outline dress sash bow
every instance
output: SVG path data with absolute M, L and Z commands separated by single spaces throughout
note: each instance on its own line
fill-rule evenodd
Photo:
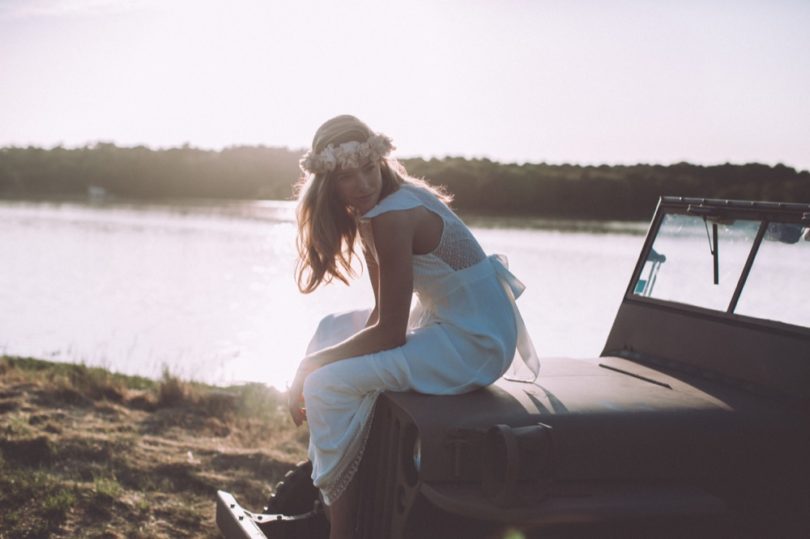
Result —
M 532 341 L 516 303 L 516 299 L 522 294 L 526 287 L 522 282 L 509 271 L 507 256 L 496 254 L 488 257 L 505 292 L 510 300 L 516 321 L 517 331 L 517 352 L 526 366 L 532 374 L 532 378 L 517 377 L 518 366 L 514 360 L 505 378 L 509 380 L 532 383 L 536 380 L 539 373 L 540 365 L 539 359 Z

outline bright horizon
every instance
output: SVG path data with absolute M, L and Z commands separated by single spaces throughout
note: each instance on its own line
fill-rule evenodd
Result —
M 241 144 L 306 148 L 319 124 L 335 114 L 351 113 L 394 138 L 398 157 L 486 157 L 496 161 L 595 164 L 761 162 L 810 169 L 810 31 L 810 3 L 793 0 L 766 2 L 683 1 L 676 4 L 650 1 L 424 1 L 358 2 L 237 0 L 232 2 L 164 0 L 0 0 L 0 146 L 80 147 L 100 141 L 126 146 L 222 148 Z

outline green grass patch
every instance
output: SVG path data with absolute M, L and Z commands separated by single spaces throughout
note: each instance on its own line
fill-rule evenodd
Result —
M 66 486 L 56 478 L 41 470 L 22 469 L 0 463 L 0 505 L 3 509 L 0 513 L 0 528 L 8 537 L 27 538 L 47 537 L 64 522 L 67 514 L 76 503 L 77 493 L 75 487 Z
M 100 501 L 111 501 L 117 499 L 121 494 L 123 490 L 122 486 L 118 482 L 115 478 L 105 477 L 95 477 L 93 485 L 93 491 L 96 497 Z

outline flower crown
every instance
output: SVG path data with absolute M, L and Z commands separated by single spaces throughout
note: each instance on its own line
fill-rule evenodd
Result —
M 376 161 L 388 155 L 394 148 L 392 140 L 384 134 L 372 134 L 365 142 L 351 141 L 335 146 L 331 144 L 319 152 L 308 151 L 299 162 L 301 170 L 312 174 L 327 173 L 332 171 L 339 167 L 344 168 L 357 168 L 367 160 L 372 160 Z

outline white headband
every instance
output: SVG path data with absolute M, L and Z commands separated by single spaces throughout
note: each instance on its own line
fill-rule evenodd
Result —
M 389 154 L 394 147 L 390 138 L 382 134 L 372 134 L 365 142 L 351 141 L 340 144 L 336 147 L 331 144 L 319 152 L 308 151 L 298 163 L 302 171 L 314 174 L 327 173 L 332 171 L 339 167 L 344 168 L 357 168 L 367 160 L 378 160 Z

